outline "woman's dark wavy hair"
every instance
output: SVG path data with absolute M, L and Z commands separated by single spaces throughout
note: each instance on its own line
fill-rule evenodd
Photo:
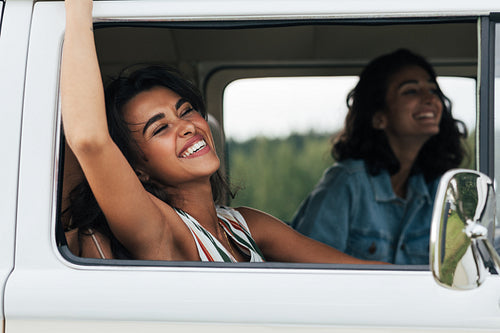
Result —
M 194 108 L 207 120 L 207 115 L 202 95 L 194 85 L 174 69 L 162 66 L 150 66 L 133 71 L 130 75 L 123 74 L 129 71 L 126 69 L 106 87 L 105 92 L 106 109 L 108 128 L 110 135 L 132 167 L 136 166 L 142 157 L 137 143 L 133 138 L 127 123 L 124 118 L 124 107 L 130 100 L 141 92 L 149 90 L 155 87 L 164 87 L 173 91 L 190 102 Z M 88 183 L 85 179 L 70 192 L 70 204 L 68 211 L 71 221 L 71 228 L 78 228 L 79 240 L 84 235 L 88 235 L 89 228 L 97 231 L 110 238 L 112 250 L 116 258 L 127 259 L 132 259 L 130 252 L 114 237 L 104 216 L 90 188 Z M 218 170 L 210 179 L 214 202 L 220 203 L 227 198 L 227 194 L 233 196 L 227 181 Z M 170 201 L 167 194 L 153 181 L 145 180 L 140 177 L 142 184 L 146 190 L 166 203 Z
M 432 67 L 423 57 L 405 49 L 400 49 L 393 52 L 379 57 L 373 60 L 365 67 L 360 76 L 358 84 L 347 96 L 347 105 L 349 109 L 343 130 L 334 140 L 331 154 L 337 160 L 342 160 L 350 158 L 364 160 L 370 174 L 375 175 L 385 168 L 392 175 L 399 171 L 400 164 L 390 146 L 384 131 L 374 128 L 372 121 L 375 112 L 386 109 L 386 95 L 390 79 L 398 72 L 404 68 L 411 66 L 417 66 L 422 68 L 430 75 L 431 79 L 438 86 L 438 95 L 443 105 L 442 118 L 439 127 L 439 133 L 430 138 L 421 149 L 413 167 L 412 173 L 422 172 L 427 182 L 438 177 L 448 170 L 459 166 L 465 156 L 465 151 L 461 139 L 467 136 L 466 128 L 463 122 L 453 118 L 451 101 L 444 95 L 436 81 L 436 73 Z

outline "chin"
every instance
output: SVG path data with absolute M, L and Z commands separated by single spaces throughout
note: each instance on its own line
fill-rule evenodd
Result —
M 439 125 L 433 125 L 435 126 L 430 126 L 427 128 L 422 129 L 422 134 L 427 135 L 433 136 L 439 133 L 440 131 Z
M 426 142 L 438 134 L 439 134 L 439 131 L 435 131 L 431 133 L 426 133 L 426 138 L 425 142 Z
M 433 130 L 429 131 L 429 135 L 434 136 L 438 134 L 439 134 L 440 130 L 439 131 L 439 127 Z
M 210 175 L 212 175 L 218 171 L 220 167 L 220 162 L 217 158 L 217 161 L 211 162 L 207 162 L 206 166 L 210 173 Z

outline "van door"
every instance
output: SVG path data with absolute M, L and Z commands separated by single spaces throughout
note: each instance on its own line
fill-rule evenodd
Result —
M 100 260 L 77 260 L 61 252 L 56 243 L 57 189 L 61 122 L 58 101 L 59 72 L 64 30 L 64 4 L 59 1 L 35 3 L 32 21 L 26 78 L 21 150 L 15 268 L 7 283 L 5 298 L 6 331 L 10 333 L 38 331 L 63 332 L 123 332 L 208 331 L 212 332 L 255 331 L 271 332 L 292 330 L 296 332 L 345 331 L 347 327 L 362 332 L 378 332 L 391 328 L 395 331 L 419 332 L 423 329 L 500 329 L 498 306 L 500 294 L 500 278 L 491 278 L 482 288 L 468 292 L 460 292 L 444 289 L 435 283 L 429 270 L 417 270 L 406 267 L 377 267 L 267 263 L 261 264 L 226 264 Z M 95 20 L 125 24 L 135 20 L 191 20 L 194 16 L 201 21 L 230 19 L 247 20 L 266 17 L 254 13 L 276 12 L 277 8 L 293 13 L 307 12 L 309 20 L 342 14 L 325 11 L 322 1 L 311 3 L 291 2 L 295 8 L 282 8 L 279 1 L 260 1 L 258 11 L 250 1 L 242 1 L 242 12 L 230 1 L 225 2 L 206 0 L 193 7 L 171 1 L 107 1 L 94 3 Z
M 32 6 L 32 1 L 0 1 L 0 113 L 3 125 L 0 131 L 0 154 L 2 158 L 2 163 L 0 175 L 0 226 L 0 293 L 1 297 L 0 306 L 0 315 L 4 320 L 4 293 L 5 283 L 13 267 L 14 257 L 17 199 L 21 122 L 26 58 Z

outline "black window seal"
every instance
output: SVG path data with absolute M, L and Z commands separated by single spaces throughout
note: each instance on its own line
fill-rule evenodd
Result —
M 495 58 L 495 23 L 487 16 L 482 16 L 478 18 L 479 20 L 479 30 L 478 47 L 479 51 L 478 68 L 478 79 L 479 89 L 478 104 L 479 120 L 477 128 L 479 147 L 479 171 L 484 173 L 494 179 L 494 118 L 494 80 Z M 500 14 L 495 14 L 496 18 L 500 19 Z
M 1 35 L 1 30 L 3 18 L 3 15 L 5 6 L 5 2 L 4 0 L 0 0 L 0 6 L 1 4 L 0 11 L 0 37 Z
M 477 16 L 439 16 L 434 17 L 426 17 L 390 18 L 344 18 L 292 19 L 273 19 L 251 20 L 237 20 L 239 19 L 225 20 L 173 21 L 149 21 L 145 20 L 137 21 L 109 22 L 94 22 L 94 29 L 114 27 L 136 27 L 169 28 L 192 29 L 244 29 L 259 28 L 284 27 L 310 25 L 357 25 L 370 26 L 413 24 L 454 23 L 473 23 L 477 21 Z
M 98 266 L 125 267 L 155 267 L 178 268 L 204 268 L 259 269 L 284 269 L 288 270 L 295 269 L 324 270 L 355 270 L 370 271 L 374 270 L 395 271 L 429 271 L 429 265 L 371 265 L 347 264 L 292 263 L 272 262 L 255 263 L 243 262 L 235 263 L 213 262 L 185 261 L 171 261 L 149 260 L 108 259 L 86 258 L 82 258 L 75 255 L 70 251 L 66 244 L 59 247 L 59 249 L 64 258 L 72 263 L 84 266 Z

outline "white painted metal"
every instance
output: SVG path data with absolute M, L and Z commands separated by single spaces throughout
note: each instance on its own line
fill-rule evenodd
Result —
M 24 81 L 32 5 L 31 1 L 18 1 L 0 2 L 0 15 L 3 9 L 3 14 L 0 18 L 0 111 L 3 126 L 0 132 L 0 156 L 2 156 L 2 163 L 0 175 L 0 182 L 2 188 L 0 192 L 0 209 L 1 215 L 0 222 L 0 294 L 3 298 L 5 282 L 13 267 L 15 236 L 18 175 L 21 126 L 21 119 L 23 104 Z M 0 304 L 0 315 L 3 320 L 4 300 Z
M 363 0 L 342 1 L 334 0 L 311 0 L 307 1 L 297 0 L 276 0 L 272 1 L 262 0 L 223 0 L 214 1 L 194 0 L 186 0 L 182 1 L 168 0 L 159 2 L 141 1 L 127 1 L 132 6 L 136 6 L 136 11 L 132 14 L 124 7 L 120 5 L 124 2 L 110 2 L 108 6 L 99 7 L 95 12 L 96 17 L 112 17 L 121 19 L 146 17 L 150 19 L 167 15 L 173 19 L 180 17 L 195 19 L 208 16 L 213 18 L 244 17 L 248 18 L 265 19 L 280 17 L 330 17 L 335 18 L 374 17 L 439 17 L 452 16 L 487 15 L 492 12 L 500 12 L 500 3 L 495 0 L 482 0 L 474 1 L 462 0 L 458 1 L 442 0 L 405 1 L 391 0 L 381 0 L 377 1 Z M 153 14 L 149 9 L 153 3 L 156 10 Z
M 302 327 L 292 326 L 272 326 L 250 325 L 216 324 L 194 324 L 188 325 L 180 323 L 146 323 L 129 321 L 123 324 L 119 332 L 126 333 L 135 333 L 139 331 L 145 331 L 153 333 L 175 332 L 180 333 L 194 332 L 215 333 L 252 333 L 256 332 L 263 333 L 295 333 L 303 331 L 311 331 L 317 333 L 364 333 L 368 332 L 375 333 L 418 333 L 427 332 L 426 330 L 403 327 L 393 328 L 369 328 L 360 326 L 354 327 L 330 327 L 318 326 L 311 330 L 306 330 Z M 102 321 L 73 321 L 51 320 L 36 320 L 26 326 L 26 322 L 15 320 L 11 321 L 10 328 L 15 326 L 16 331 L 31 332 L 32 327 L 36 325 L 38 332 L 67 332 L 76 333 L 99 332 L 107 332 L 107 328 L 113 327 L 113 323 Z M 438 333 L 476 333 L 476 329 L 440 329 Z M 60 330 L 54 331 L 52 327 L 58 327 Z

